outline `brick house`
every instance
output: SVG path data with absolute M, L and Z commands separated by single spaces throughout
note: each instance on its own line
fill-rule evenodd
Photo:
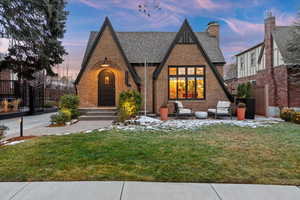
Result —
M 209 108 L 214 108 L 219 100 L 232 100 L 232 97 L 225 86 L 222 78 L 225 61 L 222 53 L 219 47 L 219 25 L 215 22 L 209 23 L 207 30 L 204 32 L 194 32 L 186 19 L 178 32 L 115 32 L 108 18 L 107 17 L 99 32 L 91 32 L 82 64 L 80 72 L 75 82 L 77 92 L 80 98 L 80 105 L 82 108 L 97 107 L 116 106 L 120 92 L 130 89 L 135 89 L 141 92 L 144 99 L 145 81 L 144 67 L 146 62 L 147 68 L 146 76 L 147 82 L 146 86 L 147 90 L 147 112 L 158 113 L 161 105 L 168 103 L 172 113 L 174 100 L 178 100 L 182 101 L 184 105 L 195 110 L 206 110 Z
M 295 29 L 293 26 L 276 26 L 276 18 L 270 14 L 265 20 L 265 26 L 264 41 L 248 49 L 247 49 L 236 55 L 236 77 L 232 77 L 225 81 L 229 88 L 237 88 L 238 84 L 249 82 L 253 83 L 254 87 L 254 95 L 257 100 L 257 110 L 258 114 L 263 114 L 269 116 L 278 116 L 281 107 L 291 107 L 297 110 L 300 108 L 300 90 L 299 86 L 293 84 L 288 80 L 292 72 L 290 69 L 294 67 L 295 65 L 288 64 L 287 57 L 288 52 L 287 50 L 289 42 L 292 40 Z

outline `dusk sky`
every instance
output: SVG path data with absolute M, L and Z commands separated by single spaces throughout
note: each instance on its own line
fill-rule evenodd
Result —
M 69 63 L 73 78 L 75 78 L 80 68 L 83 56 L 90 31 L 98 31 L 103 23 L 105 16 L 109 17 L 116 31 L 178 31 L 184 19 L 188 19 L 194 31 L 205 31 L 208 22 L 213 21 L 218 21 L 221 25 L 221 47 L 228 63 L 232 60 L 232 56 L 242 50 L 263 41 L 263 24 L 264 16 L 267 10 L 271 10 L 277 19 L 277 25 L 291 25 L 295 20 L 300 3 L 300 0 L 158 0 L 162 9 L 159 11 L 155 11 L 151 17 L 147 17 L 138 12 L 138 5 L 146 0 L 69 0 L 67 9 L 70 13 L 68 18 L 65 37 L 63 41 L 70 55 L 66 59 L 66 63 Z M 154 0 L 148 0 L 149 3 Z

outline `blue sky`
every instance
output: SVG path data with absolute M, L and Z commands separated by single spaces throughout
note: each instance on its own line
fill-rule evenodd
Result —
M 69 53 L 65 62 L 69 64 L 73 77 L 78 73 L 90 31 L 95 30 L 99 30 L 105 17 L 108 16 L 111 20 L 114 28 L 118 31 L 177 31 L 186 17 L 195 31 L 205 31 L 208 21 L 218 21 L 221 25 L 221 47 L 228 63 L 232 60 L 232 56 L 242 50 L 262 41 L 264 28 L 263 23 L 265 12 L 270 9 L 276 17 L 278 25 L 291 25 L 295 20 L 297 12 L 300 7 L 300 0 L 157 0 L 160 3 L 161 11 L 154 11 L 152 17 L 147 17 L 138 12 L 138 5 L 146 0 L 69 0 L 67 9 L 70 13 L 68 17 L 67 26 L 67 30 L 63 42 Z M 148 0 L 150 4 L 154 0 Z

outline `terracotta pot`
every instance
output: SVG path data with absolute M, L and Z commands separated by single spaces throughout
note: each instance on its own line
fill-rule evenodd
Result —
M 164 107 L 161 107 L 160 110 L 160 116 L 161 120 L 168 120 L 168 108 Z
M 240 120 L 245 120 L 245 118 L 246 108 L 237 108 L 237 119 Z

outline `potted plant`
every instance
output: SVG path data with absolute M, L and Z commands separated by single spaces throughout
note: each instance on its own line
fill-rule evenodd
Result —
M 168 108 L 167 103 L 164 103 L 160 108 L 160 116 L 161 120 L 168 120 Z
M 237 119 L 240 120 L 245 120 L 246 106 L 246 104 L 244 103 L 239 103 L 237 109 Z
M 8 127 L 3 125 L 0 125 L 0 139 L 2 139 L 6 130 L 8 130 Z

